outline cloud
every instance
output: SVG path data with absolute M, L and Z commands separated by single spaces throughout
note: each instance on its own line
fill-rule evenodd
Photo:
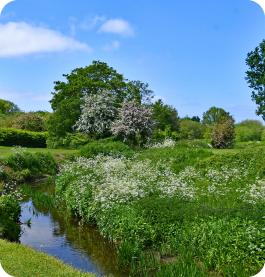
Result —
M 83 22 L 80 23 L 79 26 L 81 29 L 87 30 L 91 30 L 99 23 L 97 22 L 104 21 L 105 21 L 105 16 L 100 16 L 96 15 L 95 17 L 91 19 L 92 18 L 86 17 L 84 18 Z
M 92 48 L 87 45 L 88 44 L 78 42 L 72 38 L 62 35 L 60 32 L 51 30 L 44 27 L 35 27 L 23 22 L 18 23 L 10 22 L 6 24 L 0 24 L 0 57 L 8 57 L 24 55 L 32 54 L 37 53 L 45 53 L 69 51 L 81 51 L 92 52 Z
M 118 41 L 113 41 L 113 42 L 109 44 L 110 43 L 108 43 L 101 48 L 106 51 L 110 51 L 117 50 L 119 48 L 120 44 Z
M 113 20 L 109 20 L 102 25 L 99 30 L 99 32 L 104 32 L 117 34 L 121 35 L 125 37 L 128 36 L 134 36 L 134 32 L 132 28 L 128 22 L 124 20 L 120 19 L 111 19 Z

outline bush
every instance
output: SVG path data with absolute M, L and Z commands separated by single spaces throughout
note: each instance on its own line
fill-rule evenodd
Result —
M 47 153 L 38 153 L 32 154 L 25 151 L 27 150 L 20 147 L 12 149 L 15 153 L 7 158 L 2 162 L 8 167 L 7 175 L 7 179 L 19 182 L 25 181 L 33 177 L 38 177 L 44 174 L 55 175 L 57 172 L 57 166 L 55 161 L 51 154 Z
M 94 139 L 92 135 L 89 135 L 81 133 L 66 133 L 66 136 L 64 137 L 59 137 L 49 136 L 47 140 L 47 148 L 51 148 L 55 149 L 58 148 L 77 149 L 81 146 L 85 145 L 88 143 L 93 141 Z
M 19 221 L 19 217 L 21 213 L 21 208 L 19 203 L 17 199 L 11 196 L 7 195 L 0 197 L 0 238 L 3 239 L 7 239 L 11 241 L 18 241 L 19 239 L 20 229 L 19 225 L 17 225 L 14 223 Z
M 135 152 L 127 145 L 123 142 L 119 141 L 112 141 L 113 138 L 109 138 L 107 139 L 103 139 L 96 142 L 90 143 L 80 148 L 78 155 L 83 156 L 87 158 L 91 158 L 99 154 L 108 155 L 112 155 L 116 157 L 124 156 L 128 158 L 134 157 L 133 156 Z
M 224 117 L 220 119 L 218 123 L 215 123 L 212 129 L 211 133 L 212 145 L 217 148 L 221 149 L 225 148 L 229 148 L 232 146 L 234 138 L 235 138 L 235 129 L 234 122 L 235 122 L 233 118 L 229 116 L 230 117 Z
M 195 121 L 188 119 L 185 118 L 180 121 L 180 137 L 184 139 L 199 139 L 203 137 L 203 133 L 205 132 L 206 127 Z
M 160 129 L 156 130 L 153 131 L 153 135 L 151 135 L 151 138 L 154 142 L 163 141 L 167 138 L 171 139 L 176 141 L 177 140 L 180 138 L 180 134 L 175 131 L 171 131 L 171 129 L 169 125 L 167 125 L 164 131 Z
M 239 126 L 235 128 L 236 137 L 236 141 L 239 142 L 257 141 L 260 141 L 261 139 L 263 128 L 264 127 L 254 126 L 250 127 L 244 126 Z
M 25 147 L 33 147 L 44 148 L 48 145 L 46 145 L 46 140 L 48 133 L 44 132 L 32 132 L 23 130 L 19 130 L 7 128 L 0 128 L 0 145 L 3 146 L 10 146 L 19 145 Z
M 20 129 L 29 131 L 34 132 L 41 132 L 45 131 L 45 123 L 44 119 L 40 116 L 32 112 L 28 112 L 30 113 L 23 114 L 16 118 L 13 123 L 12 128 L 16 129 Z

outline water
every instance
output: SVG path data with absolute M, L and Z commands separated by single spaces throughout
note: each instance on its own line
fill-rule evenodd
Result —
M 25 199 L 21 202 L 22 214 L 20 221 L 23 223 L 31 218 L 31 225 L 30 227 L 25 224 L 21 225 L 22 234 L 20 238 L 21 244 L 28 245 L 40 251 L 53 255 L 76 268 L 95 273 L 101 276 L 112 274 L 116 277 L 122 277 L 129 276 L 129 272 L 124 268 L 119 266 L 118 261 L 118 257 L 115 246 L 106 239 L 101 236 L 97 228 L 87 223 L 81 224 L 79 219 L 68 214 L 67 211 L 60 211 L 55 209 L 50 212 L 44 210 L 36 209 L 33 205 L 31 199 Z M 40 190 L 51 191 L 55 188 L 51 186 L 42 186 Z

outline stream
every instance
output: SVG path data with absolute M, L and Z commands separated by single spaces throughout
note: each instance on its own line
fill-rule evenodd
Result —
M 49 212 L 41 209 L 37 209 L 33 204 L 30 198 L 26 197 L 21 201 L 22 213 L 20 220 L 23 224 L 31 218 L 31 226 L 25 224 L 21 225 L 21 235 L 20 240 L 21 244 L 30 246 L 40 251 L 53 255 L 76 268 L 95 273 L 99 276 L 111 274 L 116 277 L 122 277 L 129 276 L 129 271 L 123 267 L 119 266 L 117 252 L 115 246 L 106 239 L 101 236 L 97 228 L 87 223 L 79 224 L 82 222 L 77 217 L 71 216 L 68 212 L 55 209 Z M 54 185 L 39 185 L 35 188 L 50 193 L 54 191 Z

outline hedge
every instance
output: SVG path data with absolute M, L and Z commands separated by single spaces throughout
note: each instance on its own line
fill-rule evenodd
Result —
M 46 142 L 46 141 L 48 134 L 47 132 L 34 132 L 17 129 L 5 128 L 0 128 L 0 146 L 12 146 L 17 145 L 25 147 L 30 147 L 45 148 L 47 147 Z

